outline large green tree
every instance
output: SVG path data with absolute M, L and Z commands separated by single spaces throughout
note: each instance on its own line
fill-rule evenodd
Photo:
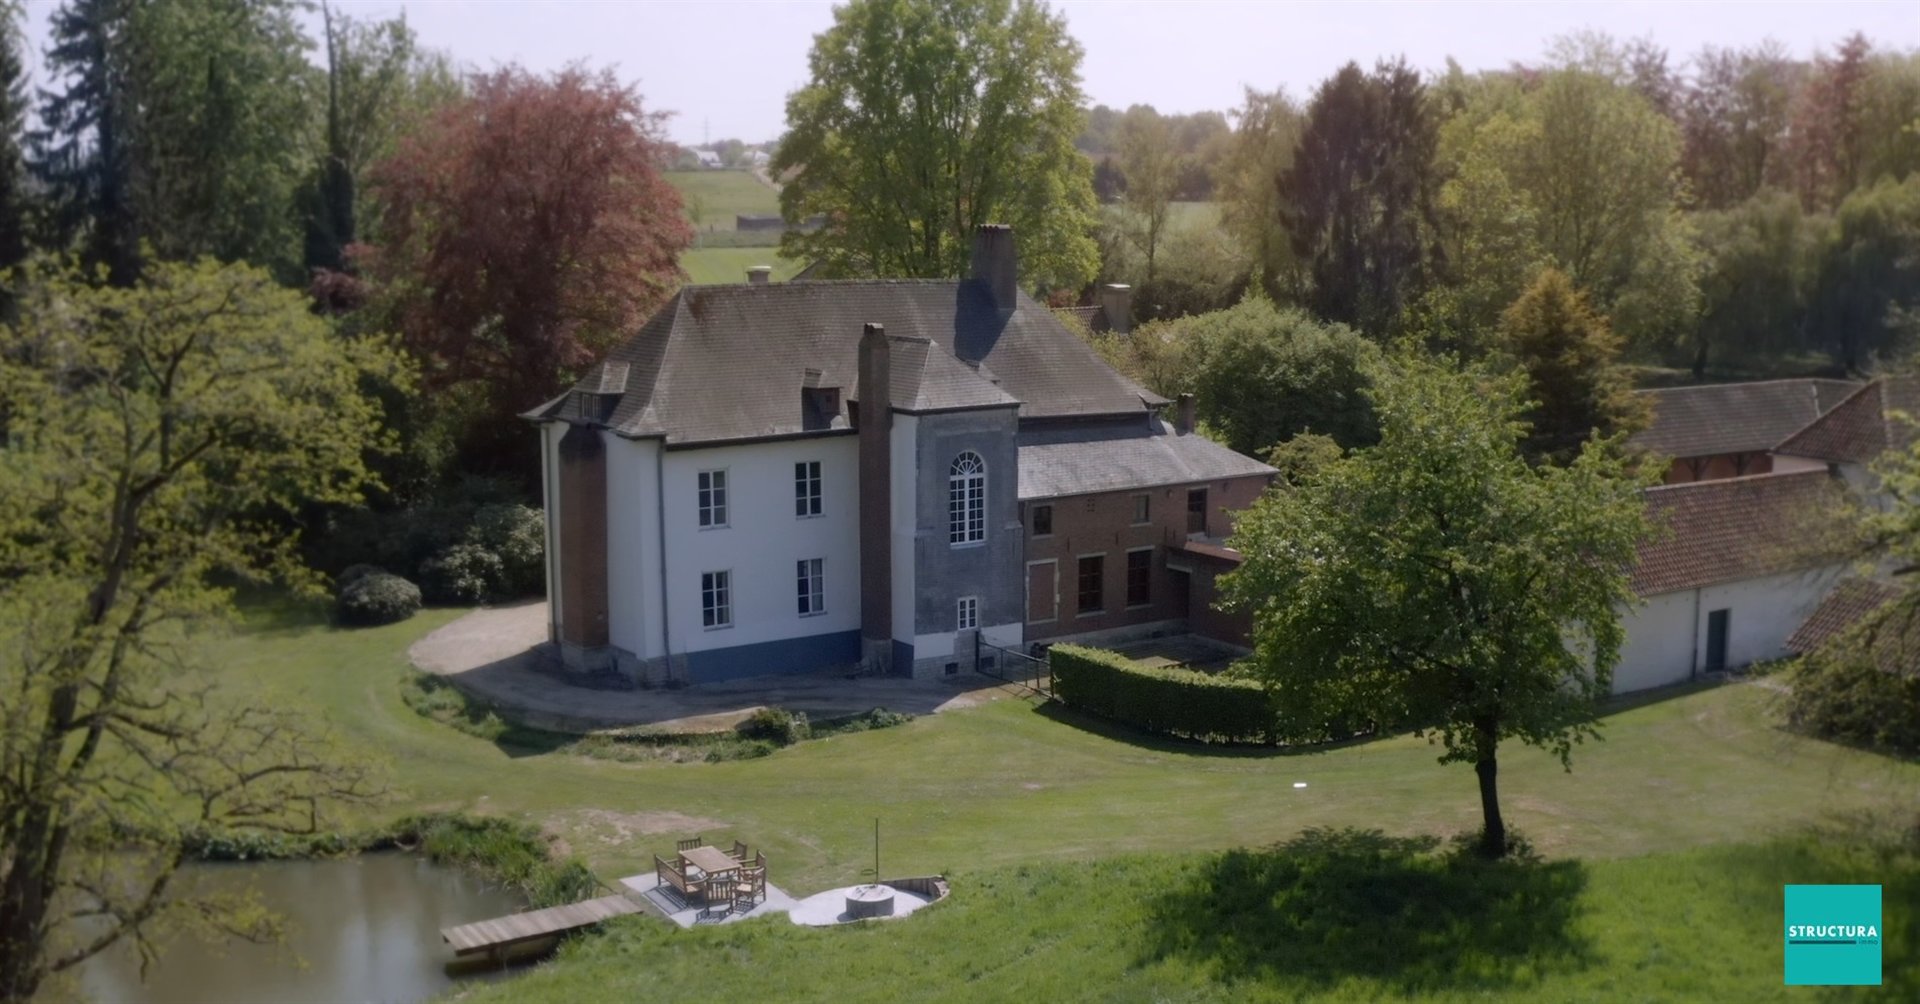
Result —
M 1832 236 L 1824 248 L 1812 306 L 1811 327 L 1817 340 L 1847 371 L 1860 372 L 1910 347 L 1916 335 L 1914 310 L 1920 307 L 1920 173 L 1898 183 L 1886 178 L 1847 197 L 1835 215 Z
M 1593 445 L 1569 466 L 1530 466 L 1520 450 L 1525 402 L 1523 378 L 1452 369 L 1442 362 L 1406 356 L 1378 369 L 1371 395 L 1380 424 L 1380 443 L 1311 469 L 1291 490 L 1269 493 L 1239 519 L 1232 542 L 1246 562 L 1224 580 L 1226 601 L 1254 617 L 1251 669 L 1272 688 L 1284 738 L 1315 741 L 1367 721 L 1384 731 L 1411 728 L 1443 746 L 1441 761 L 1475 765 L 1483 812 L 1482 849 L 1497 856 L 1509 846 L 1497 790 L 1498 746 L 1508 739 L 1548 749 L 1570 768 L 1571 746 L 1598 732 L 1597 713 L 1623 640 L 1619 611 L 1633 599 L 1627 576 L 1646 526 L 1639 487 L 1621 459 Z
M 1241 107 L 1234 112 L 1235 127 L 1216 173 L 1223 228 L 1242 246 L 1256 269 L 1255 279 L 1271 298 L 1292 300 L 1297 298 L 1305 285 L 1283 214 L 1284 204 L 1276 181 L 1291 168 L 1303 122 L 1299 108 L 1281 89 L 1266 93 L 1247 87 Z
M 1287 230 L 1310 279 L 1306 303 L 1322 318 L 1352 325 L 1373 336 L 1383 336 L 1399 324 L 1403 310 L 1418 296 L 1434 268 L 1434 200 L 1440 184 L 1434 170 L 1439 119 L 1420 75 L 1403 61 L 1379 64 L 1371 75 L 1350 62 L 1319 86 L 1309 106 L 1292 163 L 1278 176 Z
M 1728 209 L 1696 213 L 1693 219 L 1705 261 L 1700 283 L 1700 316 L 1682 338 L 1679 347 L 1687 354 L 1695 380 L 1704 379 L 1710 364 L 1739 366 L 1815 348 L 1808 329 L 1809 309 L 1823 252 L 1827 247 L 1832 222 L 1825 214 L 1803 213 L 1799 200 L 1786 191 L 1768 190 Z
M 790 174 L 781 194 L 782 210 L 791 223 L 821 213 L 828 223 L 813 233 L 792 227 L 783 238 L 783 253 L 845 275 L 895 277 L 951 277 L 966 273 L 974 228 L 983 223 L 1010 223 L 1016 234 L 1022 279 L 1030 287 L 1079 288 L 1097 272 L 1090 162 L 1073 145 L 1081 130 L 1080 47 L 1067 32 L 1065 20 L 1039 0 L 856 0 L 836 8 L 834 24 L 815 38 L 809 59 L 811 80 L 787 99 L 788 133 L 771 164 L 775 174 Z
M 1128 109 L 1120 123 L 1118 138 L 1121 170 L 1127 182 L 1123 202 L 1132 215 L 1136 241 L 1146 256 L 1145 279 L 1149 284 L 1154 281 L 1157 255 L 1166 230 L 1170 208 L 1179 181 L 1182 159 L 1178 150 L 1172 124 L 1149 105 L 1137 105 Z
M 27 108 L 25 71 L 21 56 L 24 44 L 20 29 L 23 9 L 16 0 L 0 0 L 0 273 L 10 269 L 25 259 L 29 246 L 29 198 L 22 140 Z M 12 295 L 0 285 L 0 317 L 4 314 Z
M 155 933 L 170 922 L 260 936 L 261 918 L 172 883 L 192 838 L 224 831 L 311 833 L 326 828 L 331 802 L 371 795 L 375 779 L 365 767 L 336 757 L 323 729 L 279 708 L 230 698 L 203 685 L 193 668 L 202 628 L 230 612 L 233 583 L 247 581 L 313 586 L 288 527 L 304 505 L 356 502 L 369 477 L 362 457 L 382 438 L 380 409 L 362 393 L 362 379 L 396 377 L 398 356 L 374 343 L 333 337 L 297 293 L 278 287 L 258 268 L 156 263 L 133 288 L 95 287 L 81 275 L 43 275 L 21 289 L 18 319 L 0 330 L 0 564 L 0 847 L 0 1000 L 24 1000 L 45 980 L 124 940 L 152 959 Z
M 1364 392 L 1377 348 L 1347 326 L 1320 322 L 1299 308 L 1277 307 L 1263 296 L 1254 295 L 1227 309 L 1180 319 L 1172 325 L 1170 339 L 1180 347 L 1180 384 L 1160 389 L 1167 393 L 1194 391 L 1199 415 L 1237 451 L 1258 456 L 1300 433 L 1326 434 L 1344 448 L 1369 444 L 1377 433 L 1369 399 Z
M 172 0 L 166 3 L 135 3 L 128 0 L 71 0 L 55 14 L 48 66 L 55 87 L 46 94 L 37 141 L 39 170 L 62 209 L 60 238 L 78 238 L 89 262 L 105 266 L 112 281 L 125 285 L 137 276 L 143 241 L 165 258 L 207 256 L 272 266 L 284 277 L 294 277 L 300 257 L 293 196 L 316 146 L 316 72 L 304 56 L 311 45 L 298 24 L 298 0 Z
M 1499 351 L 1525 374 L 1530 405 L 1525 416 L 1530 427 L 1522 448 L 1531 460 L 1565 465 L 1579 456 L 1588 440 L 1628 435 L 1644 427 L 1649 417 L 1644 402 L 1632 392 L 1631 382 L 1618 362 L 1620 345 L 1605 319 L 1593 309 L 1585 296 L 1562 271 L 1549 268 L 1503 313 L 1499 329 Z
M 1449 249 L 1462 249 L 1451 274 L 1474 290 L 1470 307 L 1479 314 L 1459 320 L 1463 328 L 1491 327 L 1494 312 L 1519 295 L 1538 264 L 1553 263 L 1590 294 L 1630 345 L 1662 346 L 1680 337 L 1696 315 L 1698 256 L 1678 207 L 1680 138 L 1676 127 L 1622 80 L 1578 64 L 1552 69 L 1531 89 L 1488 87 L 1470 92 L 1490 106 L 1456 115 L 1443 133 L 1443 161 L 1460 167 L 1443 192 Z

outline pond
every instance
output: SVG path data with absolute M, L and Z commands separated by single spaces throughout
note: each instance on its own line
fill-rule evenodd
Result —
M 264 905 L 287 918 L 288 936 L 285 945 L 261 946 L 242 943 L 208 947 L 186 936 L 172 940 L 142 983 L 136 953 L 126 944 L 92 959 L 81 968 L 80 987 L 88 1000 L 114 1004 L 212 1004 L 272 1001 L 276 1004 L 422 1001 L 443 992 L 460 980 L 498 976 L 495 967 L 464 962 L 450 972 L 451 953 L 440 938 L 440 929 L 526 909 L 523 898 L 455 869 L 434 865 L 416 854 L 378 853 L 349 859 L 190 866 L 178 878 L 199 888 L 231 890 L 257 889 Z

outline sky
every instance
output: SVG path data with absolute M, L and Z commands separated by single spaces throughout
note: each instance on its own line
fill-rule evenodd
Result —
M 1090 104 L 1150 103 L 1163 111 L 1227 110 L 1239 104 L 1244 87 L 1283 88 L 1301 99 L 1348 59 L 1364 65 L 1401 55 L 1421 69 L 1440 70 L 1450 55 L 1470 71 L 1538 58 L 1553 36 L 1593 28 L 1624 38 L 1650 37 L 1673 53 L 1675 64 L 1705 45 L 1745 47 L 1772 38 L 1803 58 L 1859 29 L 1881 47 L 1920 48 L 1920 2 L 1564 2 L 1290 3 L 1217 0 L 1066 0 L 1054 4 L 1085 51 L 1083 86 Z M 463 64 L 482 70 L 513 62 L 544 72 L 578 60 L 595 67 L 612 65 L 623 79 L 637 82 L 649 108 L 671 110 L 670 137 L 686 146 L 731 137 L 756 142 L 776 138 L 783 129 L 785 95 L 805 82 L 811 38 L 832 23 L 831 3 L 796 0 L 335 0 L 334 7 L 370 17 L 403 12 L 425 44 L 448 51 Z M 42 48 L 54 0 L 29 0 L 28 38 Z

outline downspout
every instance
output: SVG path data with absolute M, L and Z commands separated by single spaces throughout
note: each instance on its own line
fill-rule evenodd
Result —
M 1696 587 L 1693 591 L 1695 600 L 1692 622 L 1692 640 L 1690 652 L 1689 680 L 1697 679 L 1699 656 L 1701 599 L 1702 589 Z
M 671 659 L 669 602 L 664 503 L 664 437 L 656 442 L 656 504 L 660 594 L 662 642 L 667 681 L 671 682 L 673 675 Z

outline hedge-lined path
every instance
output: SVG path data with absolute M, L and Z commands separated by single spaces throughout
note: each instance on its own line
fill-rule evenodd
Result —
M 817 719 L 860 714 L 878 708 L 919 715 L 973 706 L 1014 692 L 969 672 L 956 681 L 919 681 L 887 677 L 848 678 L 844 671 L 761 676 L 685 689 L 605 690 L 579 686 L 550 670 L 550 650 L 545 647 L 548 618 L 544 600 L 476 610 L 432 632 L 412 645 L 408 654 L 415 667 L 448 680 L 509 718 L 532 727 L 569 733 L 640 727 L 677 734 L 727 731 L 761 707 L 783 707 Z

